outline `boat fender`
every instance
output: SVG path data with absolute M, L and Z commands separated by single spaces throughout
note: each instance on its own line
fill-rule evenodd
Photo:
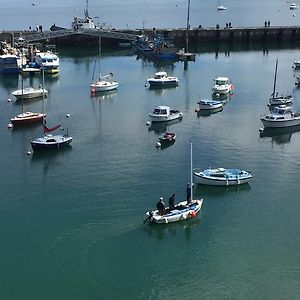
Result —
M 195 108 L 195 112 L 198 113 L 200 110 L 201 109 Z
M 190 213 L 189 213 L 191 217 L 195 217 L 196 216 L 196 212 L 194 211 L 190 211 Z
M 11 123 L 10 123 L 6 126 L 10 129 L 13 128 L 13 124 Z

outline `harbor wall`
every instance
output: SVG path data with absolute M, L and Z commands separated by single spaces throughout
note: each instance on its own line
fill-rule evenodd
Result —
M 232 42 L 256 42 L 289 41 L 295 41 L 300 40 L 300 27 L 296 26 L 260 27 L 239 28 L 235 27 L 231 28 L 227 27 L 223 28 L 213 28 L 193 28 L 189 30 L 183 29 L 147 29 L 125 30 L 115 30 L 115 32 L 121 32 L 138 35 L 144 34 L 150 37 L 158 35 L 162 36 L 166 39 L 171 41 L 177 45 L 185 45 L 188 36 L 189 45 L 197 45 L 212 42 Z M 51 39 L 51 43 L 73 46 L 80 45 L 90 45 L 98 43 L 98 37 L 85 35 L 76 34 L 70 36 L 58 37 Z M 12 44 L 13 37 L 23 36 L 28 34 L 32 35 L 35 32 L 27 31 L 13 31 L 15 32 L 2 31 L 0 34 L 0 41 L 5 41 Z M 112 44 L 119 42 L 116 40 L 104 38 L 103 43 Z

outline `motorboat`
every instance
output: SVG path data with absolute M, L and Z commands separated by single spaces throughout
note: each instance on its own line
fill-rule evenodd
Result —
M 248 183 L 252 177 L 252 174 L 248 171 L 243 170 L 235 168 L 229 169 L 222 168 L 218 168 L 212 169 L 210 168 L 202 171 L 197 169 L 193 169 L 193 175 L 196 183 L 200 184 L 209 185 L 225 186 L 232 185 L 238 185 Z
M 296 61 L 294 61 L 293 66 L 296 70 L 297 69 L 300 68 L 300 60 Z
M 44 72 L 48 74 L 57 74 L 59 71 L 59 58 L 57 55 L 50 51 L 46 51 L 48 52 L 41 52 L 37 53 L 35 60 L 39 67 L 44 69 Z
M 200 200 L 193 200 L 188 205 L 187 201 L 183 201 L 177 204 L 174 209 L 170 210 L 169 208 L 166 208 L 166 213 L 162 215 L 161 214 L 160 215 L 158 210 L 148 211 L 145 216 L 144 223 L 148 220 L 152 223 L 162 224 L 166 224 L 174 222 L 181 221 L 191 218 L 196 217 L 197 213 L 201 210 L 203 199 L 198 199 Z
M 222 95 L 227 94 L 233 91 L 234 87 L 233 84 L 230 83 L 228 78 L 226 77 L 219 77 L 212 79 L 214 80 L 214 84 L 212 90 L 214 94 L 217 94 Z
M 16 55 L 6 54 L 2 54 L 4 55 L 0 55 L 0 74 L 15 74 L 19 73 L 20 69 L 18 62 L 18 58 Z
M 174 120 L 178 119 L 182 119 L 183 114 L 180 111 L 172 109 L 168 106 L 156 106 L 153 111 L 153 112 L 149 114 L 149 115 L 151 122 L 165 122 Z
M 226 10 L 228 8 L 223 5 L 219 5 L 218 7 L 217 5 L 217 10 L 222 11 L 222 10 Z
M 10 119 L 10 122 L 15 126 L 29 124 L 42 122 L 45 116 L 45 114 L 37 112 L 24 112 Z
M 163 136 L 159 137 L 157 143 L 156 142 L 156 147 L 161 147 L 169 145 L 174 144 L 176 140 L 176 134 L 171 132 L 166 132 Z
M 169 76 L 168 75 L 165 71 L 161 71 L 156 73 L 155 73 L 154 77 L 148 78 L 147 81 L 149 83 L 150 87 L 162 87 L 177 86 L 179 82 L 179 81 L 177 77 Z
M 293 98 L 293 96 L 291 95 L 284 96 L 282 95 L 279 96 L 277 91 L 276 93 L 276 84 L 277 72 L 278 64 L 278 60 L 277 58 L 276 63 L 274 78 L 273 89 L 270 99 L 269 97 L 269 101 L 268 106 L 287 105 L 288 105 L 292 104 Z
M 25 88 L 14 91 L 12 94 L 16 99 L 17 100 L 26 99 L 30 99 L 43 97 L 43 93 L 45 98 L 46 96 L 47 98 L 48 92 L 47 90 L 42 88 L 42 87 L 37 88 L 29 87 L 25 87 Z
M 223 104 L 222 101 L 215 100 L 209 99 L 202 99 L 197 102 L 200 111 L 201 110 L 218 110 L 223 108 Z
M 111 73 L 107 74 L 109 75 L 102 76 L 100 75 L 98 80 L 90 85 L 91 91 L 92 93 L 97 92 L 101 92 L 110 91 L 118 88 L 119 83 L 117 81 L 113 80 L 112 79 L 113 74 Z
M 295 3 L 291 3 L 289 7 L 291 11 L 292 10 L 299 8 L 297 7 L 299 6 Z
M 162 224 L 166 224 L 185 220 L 190 218 L 194 218 L 201 209 L 203 203 L 203 199 L 193 199 L 193 188 L 190 188 L 190 195 L 189 200 L 181 201 L 172 209 L 168 207 L 163 212 L 156 210 L 151 210 L 145 213 L 144 224 L 148 221 L 151 223 Z M 189 187 L 193 187 L 192 162 L 192 141 L 190 144 L 191 160 L 191 164 L 190 168 L 191 170 L 191 179 Z
M 280 128 L 294 126 L 300 125 L 300 112 L 293 112 L 292 107 L 290 106 L 285 105 L 281 105 L 273 108 L 270 113 L 260 118 L 264 126 L 264 128 Z

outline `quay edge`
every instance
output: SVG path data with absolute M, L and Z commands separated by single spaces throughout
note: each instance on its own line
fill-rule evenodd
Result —
M 188 36 L 190 46 L 213 42 L 228 42 L 232 43 L 237 42 L 257 42 L 290 41 L 295 41 L 300 40 L 300 26 L 272 26 L 270 27 L 233 27 L 219 28 L 215 27 L 184 29 L 139 29 L 131 30 L 125 29 L 113 30 L 117 33 L 124 33 L 138 35 L 144 34 L 150 37 L 153 37 L 158 34 L 171 41 L 178 46 L 184 46 Z M 78 45 L 96 45 L 98 41 L 98 37 L 84 34 L 76 34 L 67 36 L 51 38 L 51 42 L 60 45 L 74 46 Z M 35 34 L 39 34 L 38 32 L 26 31 L 2 31 L 0 34 L 0 41 L 5 41 L 12 44 L 14 39 L 23 36 Z M 112 45 L 118 42 L 118 39 L 112 39 L 104 38 L 103 42 Z M 48 39 L 43 42 L 50 42 Z

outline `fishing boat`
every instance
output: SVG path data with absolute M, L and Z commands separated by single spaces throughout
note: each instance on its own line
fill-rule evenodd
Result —
M 36 123 L 42 122 L 45 116 L 45 114 L 41 112 L 28 112 L 30 111 L 24 112 L 24 100 L 23 93 L 21 93 L 21 102 L 22 110 L 21 114 L 11 118 L 10 121 L 14 126 L 22 125 L 26 125 Z M 21 72 L 22 80 L 22 86 L 21 90 L 22 92 L 24 91 L 23 86 L 23 72 Z M 44 86 L 44 76 L 43 79 L 43 85 L 41 86 Z
M 214 84 L 212 90 L 214 94 L 223 95 L 224 95 L 228 94 L 234 90 L 234 85 L 229 82 L 229 78 L 225 77 L 218 77 L 213 79 L 214 80 Z
M 179 82 L 178 78 L 173 76 L 168 76 L 167 72 L 163 71 L 162 71 L 155 73 L 154 77 L 151 77 L 147 79 L 148 84 L 149 82 L 150 87 L 164 87 L 177 86 Z
M 100 71 L 100 67 L 101 49 L 101 37 L 99 37 L 99 53 L 98 57 L 99 69 L 99 78 L 95 81 L 91 83 L 90 88 L 92 93 L 100 92 L 104 92 L 113 90 L 117 89 L 119 84 L 117 81 L 113 80 L 112 81 L 113 73 L 109 73 L 108 75 L 102 76 Z M 93 76 L 94 78 L 94 73 Z
M 224 186 L 233 185 L 238 185 L 242 184 L 247 183 L 251 180 L 252 174 L 248 171 L 243 170 L 235 168 L 231 169 L 219 168 L 212 169 L 210 168 L 202 171 L 198 169 L 193 169 L 193 175 L 196 183 L 206 185 Z
M 283 105 L 279 105 L 281 106 L 275 107 L 269 113 L 259 119 L 262 121 L 264 128 L 282 128 L 287 127 L 296 126 L 300 125 L 300 112 L 294 112 L 291 106 Z
M 86 8 L 84 11 L 84 17 L 74 17 L 72 24 L 72 28 L 76 31 L 78 31 L 84 29 L 93 29 L 97 28 L 95 24 L 94 23 L 93 18 L 89 15 L 88 8 L 88 0 L 86 0 Z
M 156 106 L 153 111 L 153 112 L 149 114 L 151 122 L 166 122 L 178 119 L 182 119 L 183 114 L 179 111 L 174 109 L 172 109 L 168 106 Z
M 291 95 L 284 96 L 282 95 L 278 95 L 278 92 L 276 92 L 276 86 L 277 72 L 278 64 L 278 60 L 277 58 L 276 63 L 275 70 L 273 87 L 273 91 L 269 100 L 268 106 L 274 106 L 288 104 L 292 104 L 293 98 L 293 96 Z
M 197 102 L 200 111 L 201 110 L 221 110 L 223 109 L 223 105 L 222 101 L 215 100 L 209 99 L 202 99 Z
M 190 180 L 191 192 L 191 196 L 189 201 L 185 200 L 180 202 L 172 209 L 168 207 L 165 209 L 165 213 L 161 214 L 158 210 L 151 210 L 145 213 L 144 224 L 148 221 L 151 223 L 162 224 L 166 224 L 181 221 L 192 218 L 196 217 L 197 214 L 201 209 L 203 203 L 203 199 L 193 199 L 193 190 L 192 161 L 192 142 L 190 143 L 191 163 L 191 176 Z

